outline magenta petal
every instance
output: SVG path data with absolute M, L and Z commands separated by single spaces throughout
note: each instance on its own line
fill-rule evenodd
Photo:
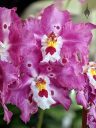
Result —
M 34 19 L 32 19 L 30 20 L 32 21 L 28 20 L 22 22 L 22 21 L 15 22 L 15 23 L 11 25 L 10 30 L 10 41 L 12 45 L 9 51 L 11 57 L 13 62 L 17 67 L 18 64 L 18 66 L 23 63 L 24 65 L 26 61 L 26 65 L 28 63 L 33 63 L 37 61 L 41 61 L 38 59 L 41 59 L 41 52 L 39 47 L 41 46 L 36 42 L 35 36 L 34 38 L 35 34 L 32 32 L 34 32 L 33 27 L 35 24 L 34 21 L 35 23 Z M 33 23 L 34 25 L 32 25 Z
M 15 11 L 16 11 L 16 8 L 11 9 L 3 8 L 5 7 L 1 8 L 0 6 L 0 29 L 1 27 L 0 32 L 0 41 L 3 41 L 7 39 L 9 35 L 8 36 L 9 32 L 8 32 L 10 25 L 11 27 L 11 24 L 19 20 L 20 19 L 17 15 Z
M 86 84 L 84 80 L 84 78 L 82 74 L 78 73 L 78 70 L 75 70 L 77 71 L 76 74 L 74 68 L 70 66 L 68 67 L 63 68 L 61 72 L 60 73 L 56 73 L 57 75 L 57 79 L 60 84 L 62 87 L 66 87 L 67 88 L 68 87 L 70 89 L 83 89 Z
M 13 88 L 13 89 L 17 87 L 18 85 L 19 80 L 18 79 L 18 69 L 11 64 L 8 64 L 10 63 L 0 61 L 0 70 L 1 68 L 0 72 L 1 70 L 0 74 L 2 78 L 2 86 L 1 84 L 2 88 L 2 91 L 6 92 L 6 90 L 7 92 L 9 87 L 10 89 Z M 12 88 L 13 83 L 14 85 Z
M 10 47 L 11 47 L 14 41 L 12 43 L 9 38 L 10 29 L 11 25 L 18 21 L 20 21 L 20 19 L 16 13 L 15 11 L 17 10 L 15 8 L 11 9 L 4 8 L 0 8 L 0 50 L 1 48 L 0 56 L 0 60 L 8 62 L 11 62 L 11 58 L 9 54 Z
M 96 106 L 93 104 L 92 104 L 89 109 L 89 111 L 87 115 L 87 123 L 90 128 L 95 128 L 96 126 Z
M 34 102 L 30 104 L 31 103 L 27 100 L 25 100 L 20 104 L 21 112 L 21 116 L 20 116 L 22 120 L 26 123 L 30 120 L 31 113 L 32 114 L 33 114 L 37 112 L 37 107 L 35 103 Z
M 15 8 L 11 9 L 3 8 L 0 7 L 0 29 L 1 27 L 0 32 L 0 41 L 1 41 L 5 40 L 3 39 L 7 37 L 5 36 L 8 36 L 8 31 L 7 33 L 6 29 L 8 29 L 8 28 L 11 24 L 13 22 L 17 20 L 18 18 L 17 14 L 15 13 L 16 9 Z
M 89 30 L 96 29 L 96 25 L 91 23 L 86 23 L 86 25 Z
M 66 110 L 68 110 L 71 104 L 71 100 L 69 96 L 69 91 L 67 90 L 62 89 L 64 88 L 58 88 L 54 87 L 55 92 L 53 96 L 54 98 L 57 102 L 58 103 L 62 104 Z
M 88 106 L 87 100 L 84 94 L 86 94 L 82 91 L 79 91 L 76 96 L 77 103 L 80 105 L 83 105 L 84 108 L 87 108 L 87 104 Z
M 8 123 L 6 124 L 10 123 L 12 115 L 13 115 L 12 112 L 9 111 L 5 105 L 3 106 L 4 110 L 4 120 Z
M 30 86 L 25 87 L 23 89 L 23 87 L 17 90 L 11 91 L 9 91 L 9 95 L 8 100 L 7 102 L 17 106 L 20 110 L 21 112 L 21 116 L 20 116 L 22 120 L 26 123 L 30 120 L 30 118 L 31 114 L 35 114 L 33 113 L 37 112 L 38 108 L 36 104 L 36 102 L 35 104 L 32 100 L 30 103 L 29 98 L 30 90 Z
M 87 125 L 89 125 L 90 128 L 95 128 L 96 126 L 96 122 L 95 121 L 93 122 L 89 121 Z
M 62 35 L 64 36 L 64 40 L 65 40 L 61 51 L 61 55 L 66 56 L 64 57 L 69 57 L 69 58 L 76 55 L 76 54 L 80 54 L 82 58 L 83 64 L 85 61 L 85 64 L 88 60 L 88 56 L 87 58 L 88 52 L 88 48 L 90 47 L 88 47 L 91 41 L 92 37 L 92 35 L 91 30 L 95 28 L 96 28 L 95 25 L 89 24 L 90 23 L 84 24 L 85 23 L 75 24 L 71 22 L 67 22 L 63 28 L 63 31 Z
M 92 115 L 96 121 L 96 110 L 95 105 L 92 105 L 89 111 L 90 115 Z
M 44 9 L 44 11 L 42 15 L 41 22 L 42 28 L 44 33 L 50 34 L 48 33 L 52 32 L 59 33 L 61 31 L 62 27 L 66 21 L 67 22 L 70 21 L 71 17 L 70 19 L 70 15 L 69 12 L 65 11 L 61 11 L 58 9 L 53 5 L 50 6 Z
M 71 22 L 67 22 L 64 27 L 63 30 L 63 36 L 64 36 L 66 40 L 70 41 L 70 44 L 78 45 L 85 46 L 90 43 L 90 39 L 92 38 L 91 30 L 95 28 L 96 28 L 95 25 L 89 24 L 90 23 L 83 24 L 85 23 L 75 24 Z

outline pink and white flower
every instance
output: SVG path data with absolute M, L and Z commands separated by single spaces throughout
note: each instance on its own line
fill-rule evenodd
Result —
M 89 81 L 89 82 L 94 88 L 95 90 L 96 88 L 96 63 L 94 62 L 90 62 L 88 66 L 84 67 L 86 68 L 86 73 L 88 77 Z
M 50 106 L 56 103 L 52 96 L 52 93 L 50 88 L 51 84 L 50 86 L 50 80 L 47 76 L 41 75 L 38 76 L 34 78 L 32 78 L 31 88 L 33 93 L 33 100 L 37 103 L 38 107 L 43 108 L 41 109 L 46 109 L 50 108 Z
M 96 65 L 88 65 L 86 70 L 87 71 L 83 72 L 83 66 L 87 64 L 89 60 L 88 57 L 89 50 L 89 46 L 92 36 L 91 30 L 96 27 L 96 26 L 88 23 L 82 23 L 76 24 L 71 21 L 71 17 L 69 11 L 61 11 L 53 5 L 51 5 L 44 9 L 40 18 L 39 17 L 35 18 L 30 18 L 27 20 L 21 20 L 15 13 L 15 9 L 10 10 L 4 8 L 0 8 L 0 82 L 0 103 L 4 109 L 4 119 L 9 123 L 13 114 L 7 109 L 6 105 L 10 103 L 17 106 L 21 111 L 21 118 L 25 123 L 29 121 L 31 115 L 38 111 L 38 107 L 43 109 L 47 109 L 54 105 L 58 104 L 62 104 L 67 111 L 71 104 L 71 100 L 69 95 L 71 90 L 75 89 L 77 93 L 76 99 L 78 104 L 80 104 L 86 108 L 91 104 L 93 107 L 94 97 L 91 103 L 90 96 L 95 95 L 95 83 L 96 85 L 95 79 L 96 71 L 95 69 Z M 92 112 L 90 108 L 89 117 Z
M 41 45 L 42 45 L 41 52 L 42 50 L 43 61 L 41 62 L 50 62 L 48 61 L 54 62 L 60 60 L 61 56 L 60 58 L 60 52 L 62 47 L 63 41 L 62 37 L 59 36 L 59 37 L 54 34 L 56 33 L 53 32 L 51 33 L 47 36 L 48 35 L 44 35 L 42 38 Z
M 15 12 L 17 10 L 14 8 L 12 9 L 0 8 L 0 60 L 8 62 L 12 61 L 11 60 L 11 58 L 9 54 L 9 51 L 12 44 L 10 42 L 9 36 L 10 30 L 9 29 L 12 23 L 17 22 L 19 19 L 20 21 L 20 19 Z M 14 43 L 13 41 L 12 43 Z

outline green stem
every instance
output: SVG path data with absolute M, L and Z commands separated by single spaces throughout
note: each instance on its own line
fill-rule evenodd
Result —
M 83 107 L 82 114 L 82 128 L 87 128 L 87 109 L 86 111 Z
M 40 111 L 38 119 L 37 128 L 42 128 L 43 120 L 44 114 L 44 110 L 40 110 Z

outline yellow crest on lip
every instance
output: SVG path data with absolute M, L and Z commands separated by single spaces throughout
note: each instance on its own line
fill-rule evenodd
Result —
M 55 34 L 52 32 L 53 33 L 49 34 L 47 41 L 48 47 L 56 47 L 57 42 L 57 38 Z
M 44 89 L 46 90 L 46 81 L 43 79 L 41 78 L 36 81 L 36 86 L 40 92 L 43 88 Z
M 56 47 L 56 43 L 58 43 L 56 41 L 48 39 L 47 44 L 48 42 L 48 47 Z
M 90 72 L 92 76 L 93 75 L 96 75 L 96 69 L 95 68 L 91 68 Z

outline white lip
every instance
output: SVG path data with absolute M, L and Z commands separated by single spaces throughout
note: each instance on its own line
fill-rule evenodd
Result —
M 37 103 L 38 107 L 39 107 L 44 110 L 50 108 L 51 105 L 54 104 L 55 104 L 55 102 L 53 98 L 52 97 L 50 87 L 50 81 L 48 77 L 44 76 L 40 76 L 42 75 L 38 76 L 38 78 L 36 79 L 42 78 L 46 81 L 46 89 L 48 92 L 48 98 L 44 97 L 40 97 L 38 94 L 39 91 L 37 87 L 36 86 L 36 80 L 35 78 L 32 79 L 31 90 L 32 88 L 33 96 L 33 100 Z
M 89 67 L 88 70 L 87 75 L 91 84 L 95 87 L 93 88 L 96 88 L 96 81 L 93 77 L 90 72 L 91 72 L 92 67 Z M 94 67 L 93 66 L 93 68 L 94 68 Z
M 46 42 L 48 41 L 46 41 L 48 37 L 46 36 L 48 35 L 44 35 L 42 38 L 42 39 L 41 43 L 42 47 L 41 49 L 43 58 L 42 62 L 50 62 L 48 61 L 54 62 L 60 60 L 60 51 L 62 47 L 63 41 L 62 37 L 61 36 L 57 37 L 57 43 L 55 49 L 56 47 L 56 51 L 52 56 L 49 52 L 46 56 L 46 52 L 45 51 L 47 47 L 48 47 Z
M 4 42 L 5 43 L 0 42 L 0 60 L 8 62 L 9 56 L 8 50 L 10 46 L 8 43 Z

